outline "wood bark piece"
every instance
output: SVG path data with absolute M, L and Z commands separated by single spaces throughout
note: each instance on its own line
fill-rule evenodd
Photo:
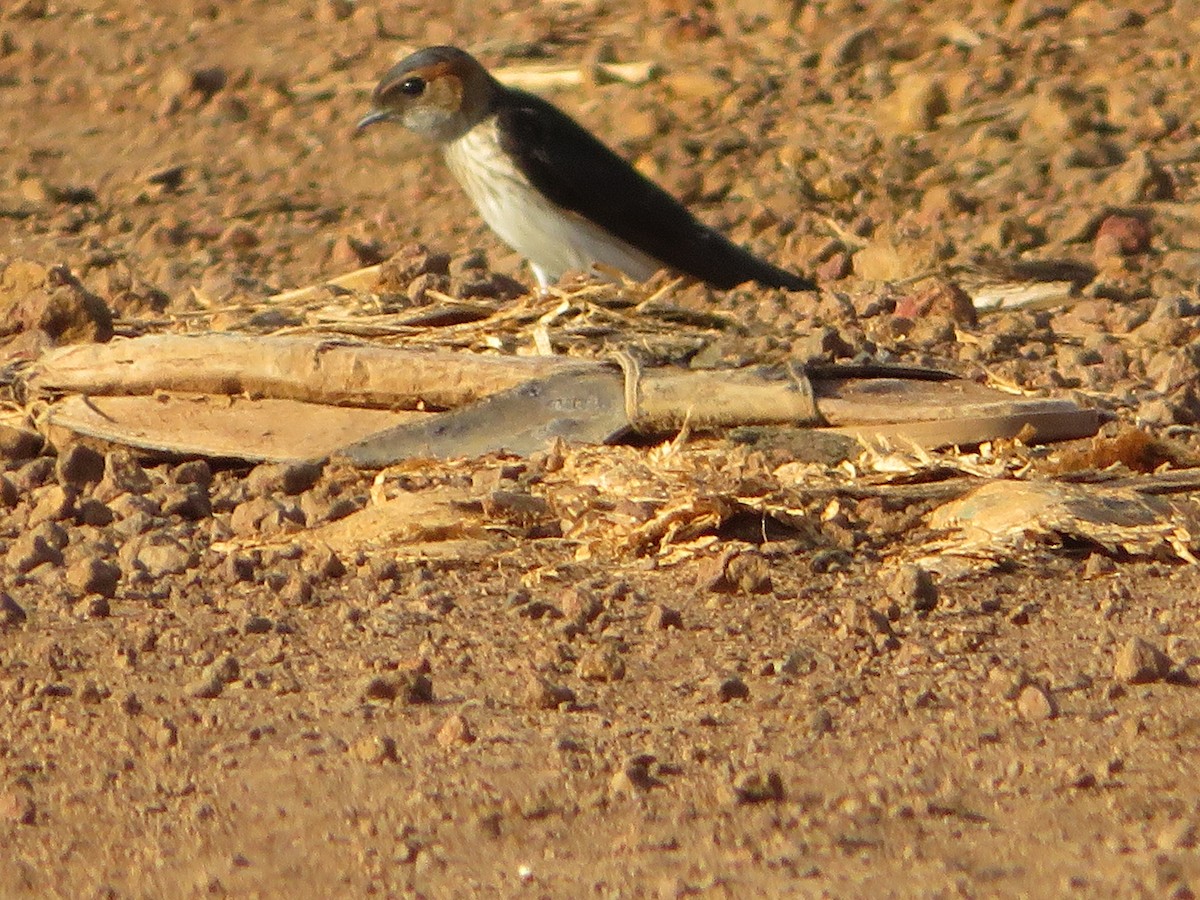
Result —
M 268 337 L 218 333 L 197 335 L 155 335 L 100 344 L 71 345 L 49 351 L 34 365 L 26 381 L 30 393 L 76 392 L 91 395 L 147 395 L 158 391 L 258 396 L 326 404 L 388 409 L 451 409 L 530 380 L 563 371 L 593 367 L 598 363 L 564 358 L 490 356 L 469 353 L 416 351 L 313 337 Z
M 152 396 L 93 396 L 71 395 L 53 404 L 43 419 L 48 442 L 57 447 L 65 447 L 81 438 L 92 444 L 132 446 L 153 456 L 222 458 L 256 461 L 287 461 L 325 459 L 348 443 L 389 428 L 433 415 L 427 413 L 343 407 L 289 400 L 220 396 L 205 394 L 159 394 Z
M 781 369 L 777 367 L 753 367 L 730 370 L 685 370 L 674 368 L 643 369 L 631 354 L 623 353 L 617 355 L 624 374 L 625 410 L 629 426 L 640 433 L 653 434 L 679 430 L 686 425 L 701 430 L 752 425 L 797 425 L 819 423 L 821 415 L 816 406 L 811 381 L 798 369 Z
M 100 345 L 74 345 L 47 352 L 27 374 L 27 393 L 43 406 L 39 424 L 52 443 L 60 446 L 75 435 L 161 453 L 267 460 L 313 459 L 339 453 L 360 466 L 384 466 L 407 458 L 475 456 L 499 450 L 528 456 L 555 438 L 588 443 L 611 443 L 629 432 L 665 437 L 686 426 L 707 432 L 738 426 L 815 427 L 868 438 L 883 436 L 932 447 L 1018 437 L 1031 442 L 1081 437 L 1096 432 L 1098 414 L 1063 400 L 1016 397 L 963 380 L 929 380 L 930 371 L 874 367 L 805 371 L 790 366 L 694 371 L 675 367 L 643 368 L 628 354 L 619 354 L 617 362 L 556 357 L 508 357 L 375 346 L 311 336 L 270 337 L 210 334 L 150 336 Z
M 818 406 L 828 425 L 839 433 L 905 439 L 924 446 L 970 445 L 989 440 L 1018 437 L 1027 430 L 1029 442 L 1051 442 L 1089 436 L 1096 432 L 1099 422 L 1097 412 L 1060 399 L 1019 397 L 961 379 L 936 382 L 889 378 L 865 379 L 829 379 L 813 382 Z

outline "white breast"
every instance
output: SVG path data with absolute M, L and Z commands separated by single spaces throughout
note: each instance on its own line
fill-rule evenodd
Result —
M 570 270 L 589 271 L 596 262 L 616 269 L 636 280 L 644 280 L 662 266 L 659 262 L 580 216 L 553 204 L 534 188 L 500 147 L 496 131 L 496 120 L 491 118 L 444 147 L 444 154 L 449 168 L 474 202 L 484 220 L 502 240 L 529 260 L 540 286 L 544 288 Z

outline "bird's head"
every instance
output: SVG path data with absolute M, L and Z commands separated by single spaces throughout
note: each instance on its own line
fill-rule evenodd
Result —
M 400 61 L 383 76 L 373 94 L 373 110 L 357 124 L 356 132 L 381 122 L 397 122 L 416 134 L 441 143 L 454 140 L 464 134 L 486 116 L 499 85 L 475 58 L 461 49 L 447 46 L 437 46 L 421 50 Z

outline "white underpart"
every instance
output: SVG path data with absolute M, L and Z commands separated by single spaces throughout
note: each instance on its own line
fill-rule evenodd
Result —
M 662 267 L 659 262 L 579 215 L 557 206 L 534 188 L 500 147 L 496 130 L 496 120 L 492 117 L 444 147 L 445 158 L 451 171 L 473 201 L 487 224 L 502 240 L 528 260 L 540 287 L 544 290 L 568 271 L 591 271 L 596 262 L 615 269 L 636 280 L 644 280 Z

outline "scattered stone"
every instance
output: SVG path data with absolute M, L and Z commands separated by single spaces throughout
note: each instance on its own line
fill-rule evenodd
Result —
M 240 673 L 240 667 L 236 658 L 231 655 L 225 655 L 215 661 L 205 668 L 200 677 L 189 689 L 189 693 L 196 698 L 209 699 L 218 697 L 223 691 L 225 686 L 238 678 Z
M 1114 675 L 1118 680 L 1132 684 L 1150 683 L 1162 680 L 1170 673 L 1171 661 L 1163 651 L 1141 638 L 1131 638 L 1118 650 L 1114 663 Z
M 108 502 L 108 507 L 116 520 L 120 520 L 118 526 L 123 534 L 130 535 L 143 533 L 156 524 L 161 510 L 157 502 L 151 497 L 137 494 L 121 493 Z
M 298 531 L 304 523 L 304 515 L 295 504 L 286 504 L 273 497 L 256 497 L 237 505 L 230 517 L 229 525 L 235 535 L 250 536 L 261 534 L 265 536 L 276 535 L 280 533 Z
M 20 496 L 15 484 L 6 475 L 0 475 L 0 508 L 11 509 L 17 505 L 20 499 Z M 0 452 L 0 457 L 4 456 L 1 450 Z
M 172 471 L 172 480 L 177 484 L 183 485 L 192 484 L 200 485 L 206 489 L 212 485 L 213 475 L 210 465 L 204 460 L 190 460 L 179 465 Z
M 365 504 L 365 498 L 359 497 L 329 495 L 318 489 L 303 493 L 300 497 L 300 508 L 302 517 L 309 526 L 342 519 L 361 509 Z
M 615 647 L 608 645 L 592 646 L 582 654 L 576 666 L 576 673 L 582 680 L 613 682 L 623 679 L 627 670 L 623 656 Z
M 174 722 L 169 719 L 164 718 L 159 723 L 154 735 L 156 745 L 161 749 L 166 749 L 175 746 L 178 742 L 178 729 Z
M 36 823 L 37 808 L 29 789 L 18 785 L 0 789 L 0 821 L 23 825 L 32 825 Z
M 1024 688 L 1028 685 L 1036 683 L 1029 673 L 1023 669 L 1010 670 L 997 665 L 988 672 L 988 682 L 991 689 L 1006 701 L 1015 702 Z
M 745 773 L 737 777 L 731 785 L 732 794 L 736 803 L 740 805 L 770 802 L 782 802 L 785 795 L 782 778 L 778 772 L 772 771 L 765 775 L 758 773 Z
M 82 595 L 96 594 L 102 597 L 111 598 L 115 596 L 117 586 L 122 574 L 120 567 L 108 561 L 95 557 L 87 557 L 69 566 L 66 572 L 67 583 Z
M 177 190 L 182 184 L 187 173 L 187 165 L 173 165 L 156 170 L 145 177 L 148 183 L 160 187 L 164 193 L 169 193 Z
M 17 537 L 10 546 L 6 558 L 7 566 L 20 573 L 29 572 L 41 565 L 46 564 L 57 566 L 63 564 L 63 556 L 61 550 L 48 541 L 43 534 L 36 532 L 25 532 Z
M 104 527 L 111 524 L 115 518 L 112 508 L 94 497 L 87 497 L 77 503 L 75 515 L 77 524 L 98 527 Z
M 821 282 L 837 281 L 848 277 L 853 271 L 853 258 L 849 253 L 843 250 L 839 250 L 833 253 L 818 266 L 815 272 L 816 278 Z
M 209 517 L 212 513 L 212 504 L 206 487 L 199 484 L 174 485 L 162 493 L 161 510 L 163 516 L 176 516 L 189 521 L 199 521 Z
M 630 758 L 622 768 L 614 774 L 610 781 L 609 788 L 610 794 L 616 796 L 631 796 L 648 791 L 655 787 L 662 786 L 663 782 L 650 772 L 656 758 L 648 754 L 639 754 Z
M 474 743 L 476 737 L 470 723 L 463 715 L 456 713 L 447 718 L 437 732 L 437 740 L 440 746 L 447 749 L 456 746 Z
M 50 482 L 53 478 L 55 462 L 51 457 L 37 457 L 24 464 L 14 473 L 10 475 L 12 483 L 19 494 L 28 493 Z
M 215 660 L 209 667 L 210 672 L 211 671 L 225 683 L 229 683 L 237 679 L 240 673 L 240 666 L 235 656 L 227 654 Z
M 702 590 L 716 592 L 724 592 L 729 590 L 729 586 L 725 576 L 725 556 L 707 556 L 701 558 L 697 567 L 696 586 Z
M 286 606 L 300 606 L 304 607 L 311 606 L 314 601 L 314 587 L 311 579 L 306 575 L 299 573 L 293 573 L 286 578 L 278 593 L 279 598 Z
M 1157 836 L 1156 843 L 1159 849 L 1167 851 L 1174 850 L 1194 850 L 1200 842 L 1196 822 L 1188 818 L 1181 818 L 1167 824 Z
M 1088 579 L 1092 579 L 1111 574 L 1116 571 L 1116 563 L 1108 556 L 1101 553 L 1091 553 L 1084 566 L 1083 573 L 1084 577 Z
M 939 597 L 938 589 L 931 575 L 926 569 L 913 565 L 906 565 L 895 574 L 889 586 L 889 592 L 898 601 L 909 606 L 916 612 L 928 612 L 936 607 Z
M 269 633 L 272 629 L 274 624 L 271 619 L 263 616 L 253 615 L 246 620 L 243 626 L 243 632 L 246 634 L 264 634 Z
M 56 464 L 56 476 L 60 483 L 77 487 L 84 487 L 99 482 L 105 473 L 105 458 L 95 450 L 83 444 L 74 444 L 58 456 Z
M 1027 602 L 1021 604 L 1008 615 L 1008 619 L 1011 623 L 1022 626 L 1028 625 L 1041 610 L 1042 608 L 1040 604 L 1036 602 Z
M 511 613 L 515 616 L 536 621 L 544 619 L 556 620 L 562 618 L 563 614 L 561 610 L 546 601 L 527 599 L 527 601 L 510 606 Z M 582 626 L 575 628 L 575 633 L 582 630 Z
M 942 82 L 943 75 L 926 72 L 913 72 L 904 76 L 897 85 L 893 93 L 880 104 L 880 122 L 895 135 L 907 135 L 929 131 L 949 109 L 946 95 Z
M 236 251 L 247 251 L 260 245 L 261 239 L 257 230 L 249 224 L 242 222 L 234 222 L 224 229 L 217 241 L 217 245 Z
M 432 679 L 425 672 L 414 671 L 392 676 L 374 676 L 368 680 L 362 691 L 362 697 L 367 700 L 379 700 L 394 701 L 398 699 L 403 703 L 412 705 L 432 703 L 434 699 Z
M 327 545 L 322 544 L 315 547 L 304 557 L 304 568 L 320 579 L 339 579 L 347 573 L 346 567 L 336 552 Z
M 0 459 L 4 459 L 16 461 L 36 458 L 42 451 L 44 444 L 43 438 L 36 432 L 10 424 L 0 424 Z
M 732 675 L 719 680 L 716 687 L 716 698 L 723 703 L 735 700 L 747 700 L 750 696 L 750 689 L 742 679 L 736 675 Z
M 94 492 L 96 498 L 106 502 L 112 500 L 120 494 L 147 494 L 152 488 L 151 479 L 137 459 L 127 450 L 119 449 L 111 451 L 106 455 L 104 474 Z
M 1068 766 L 1064 780 L 1065 784 L 1073 789 L 1084 790 L 1095 788 L 1099 782 L 1095 773 L 1089 770 L 1081 762 Z
M 35 494 L 35 504 L 29 516 L 29 525 L 33 526 L 48 522 L 56 522 L 76 518 L 76 500 L 79 493 L 75 487 L 52 484 L 38 490 Z
M 112 692 L 109 688 L 101 686 L 92 680 L 88 680 L 80 691 L 79 697 L 80 701 L 86 704 L 93 705 L 97 704 L 110 697 Z
M 323 469 L 323 463 L 305 462 L 293 462 L 289 463 L 266 463 L 255 467 L 248 475 L 246 481 L 247 489 L 252 496 L 268 496 L 281 492 L 290 496 L 298 495 L 312 488 L 321 476 Z
M 253 580 L 257 566 L 256 557 L 249 555 L 235 552 L 227 555 L 222 564 L 222 576 L 227 583 L 234 584 Z
M 399 697 L 407 704 L 428 704 L 434 702 L 434 692 L 432 680 L 428 674 L 420 671 L 405 673 L 400 680 Z
M 557 709 L 563 705 L 574 703 L 577 698 L 575 692 L 566 686 L 553 683 L 538 674 L 534 673 L 529 676 L 525 684 L 524 696 L 528 705 L 536 709 L 542 709 L 546 710 Z
M 397 761 L 397 750 L 395 740 L 389 736 L 373 735 L 368 735 L 355 742 L 351 747 L 351 751 L 355 758 L 370 764 L 380 764 Z
M 559 607 L 563 616 L 578 627 L 580 631 L 584 630 L 585 626 L 595 621 L 604 609 L 604 603 L 592 591 L 579 587 L 571 587 L 564 591 L 560 600 Z
M 136 540 L 126 543 L 121 549 L 119 555 L 127 567 L 137 569 L 152 579 L 181 574 L 196 566 L 199 561 L 198 554 L 164 532 L 156 531 Z
M 1151 229 L 1144 219 L 1133 216 L 1121 215 L 1110 215 L 1102 221 L 1096 235 L 1094 252 L 1097 257 L 1112 256 L 1130 256 L 1146 252 L 1150 248 Z
M 1058 706 L 1052 694 L 1040 685 L 1028 684 L 1020 692 L 1016 700 L 1017 709 L 1022 718 L 1033 721 L 1047 720 L 1056 718 L 1058 714 Z
M 654 604 L 646 618 L 646 628 L 651 631 L 683 628 L 683 620 L 679 611 L 661 604 Z
M 23 625 L 27 619 L 27 612 L 6 592 L 0 592 L 0 630 L 6 630 Z
M 813 736 L 818 737 L 827 734 L 832 733 L 834 729 L 834 720 L 832 715 L 825 707 L 818 707 L 811 715 L 809 721 L 809 730 Z

